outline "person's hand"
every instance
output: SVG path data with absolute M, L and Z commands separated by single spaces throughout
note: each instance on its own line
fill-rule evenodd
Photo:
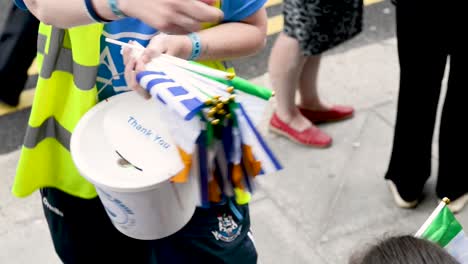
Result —
M 159 34 L 152 38 L 150 42 L 139 58 L 134 58 L 132 55 L 132 50 L 129 48 L 124 48 L 123 52 L 123 56 L 125 67 L 125 78 L 128 86 L 133 90 L 137 92 L 148 100 L 150 97 L 149 93 L 142 87 L 138 83 L 135 76 L 141 71 L 145 70 L 145 65 L 151 61 L 152 59 L 157 57 L 162 53 L 177 57 L 184 59 L 188 58 L 191 52 L 191 41 L 187 35 L 173 35 Z
M 206 22 L 218 23 L 223 19 L 223 12 L 219 9 L 213 6 L 215 0 L 139 0 L 135 1 L 129 0 L 124 0 L 119 2 L 120 8 L 125 15 L 137 18 L 151 26 L 163 32 L 174 34 L 183 34 L 197 31 L 201 29 L 201 23 Z
M 136 79 L 137 72 L 143 71 L 145 67 L 138 66 L 137 61 L 137 59 L 132 56 L 132 50 L 129 48 L 124 48 L 123 53 L 124 63 L 125 65 L 124 76 L 128 87 L 135 91 L 139 94 L 146 99 L 149 99 L 151 96 L 144 88 L 139 85 Z
M 176 57 L 186 59 L 190 56 L 192 49 L 192 43 L 190 39 L 187 35 L 170 35 L 162 33 L 153 37 L 144 51 L 141 56 L 137 63 L 142 64 L 146 64 L 150 62 L 154 58 L 158 57 L 162 53 Z

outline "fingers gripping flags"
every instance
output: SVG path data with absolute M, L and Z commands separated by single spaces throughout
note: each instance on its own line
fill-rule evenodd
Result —
M 145 88 L 153 97 L 159 99 L 161 102 L 174 110 L 186 120 L 190 120 L 203 108 L 204 104 L 201 98 L 198 97 L 196 93 L 183 86 L 170 77 L 163 71 L 145 71 L 138 74 L 137 79 L 141 86 Z
M 258 175 L 273 173 L 282 169 L 282 167 L 256 128 L 255 123 L 250 116 L 259 116 L 265 105 L 262 100 L 267 100 L 274 94 L 265 92 L 263 96 L 259 96 L 258 92 L 266 89 L 244 81 L 243 88 L 231 81 L 212 79 L 202 74 L 178 68 L 169 64 L 165 64 L 157 59 L 153 60 L 146 70 L 137 74 L 137 80 L 140 85 L 149 92 L 161 107 L 158 111 L 164 116 L 176 143 L 183 156 L 186 167 L 183 175 L 176 175 L 174 182 L 184 182 L 188 179 L 193 157 L 197 157 L 197 166 L 196 177 L 199 181 L 201 193 L 200 199 L 202 206 L 208 206 L 210 201 L 216 201 L 224 197 L 235 197 L 237 202 L 241 204 L 247 203 L 250 198 L 243 193 L 252 193 L 254 189 L 253 178 Z M 251 105 L 259 106 L 253 110 Z M 239 94 L 240 100 L 235 100 Z M 246 85 L 250 89 L 244 89 Z M 245 103 L 247 108 L 242 107 Z

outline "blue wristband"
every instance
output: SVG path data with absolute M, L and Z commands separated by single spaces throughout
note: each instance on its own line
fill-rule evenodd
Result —
M 28 11 L 28 9 L 23 0 L 13 0 L 14 4 L 19 8 L 24 11 Z
M 108 4 L 113 14 L 120 18 L 126 18 L 127 16 L 122 12 L 118 6 L 118 0 L 108 0 Z
M 195 60 L 199 58 L 201 54 L 201 43 L 200 38 L 197 33 L 193 33 L 195 32 L 191 33 L 187 36 L 191 39 L 192 45 L 192 51 L 190 57 L 187 59 L 190 60 Z
M 111 20 L 107 20 L 98 15 L 94 8 L 94 7 L 91 1 L 93 0 L 84 0 L 88 16 L 94 21 L 98 23 L 104 23 L 111 22 Z

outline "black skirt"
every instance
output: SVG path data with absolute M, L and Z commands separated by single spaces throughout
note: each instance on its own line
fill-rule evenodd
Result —
M 289 36 L 294 38 L 298 41 L 303 54 L 307 56 L 320 54 L 352 38 L 362 31 L 362 27 L 363 7 L 362 0 L 284 0 L 283 6 L 284 24 L 284 32 Z

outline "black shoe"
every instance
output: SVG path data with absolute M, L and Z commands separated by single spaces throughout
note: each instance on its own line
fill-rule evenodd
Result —
M 417 200 L 411 201 L 407 201 L 403 199 L 399 193 L 397 188 L 393 181 L 389 180 L 386 180 L 393 197 L 394 201 L 399 207 L 404 208 L 412 208 L 416 207 L 419 201 Z

